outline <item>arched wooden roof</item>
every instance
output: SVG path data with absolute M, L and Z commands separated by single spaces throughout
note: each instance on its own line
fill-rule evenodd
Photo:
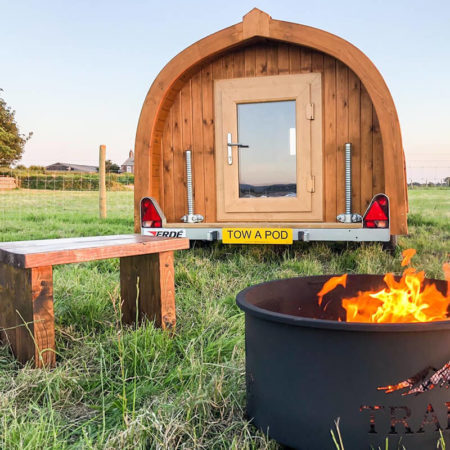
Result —
M 157 178 L 153 177 L 150 167 L 159 166 L 161 155 L 153 150 L 160 136 L 158 131 L 167 114 L 167 104 L 173 100 L 173 93 L 179 89 L 195 67 L 232 48 L 259 38 L 265 38 L 305 46 L 321 51 L 334 57 L 346 64 L 361 80 L 368 92 L 378 117 L 383 144 L 383 152 L 385 171 L 385 190 L 391 201 L 391 234 L 407 234 L 407 190 L 404 158 L 400 128 L 395 105 L 385 81 L 375 66 L 364 53 L 347 41 L 325 31 L 303 25 L 272 19 L 269 15 L 255 8 L 243 17 L 243 21 L 206 37 L 190 46 L 173 58 L 162 70 L 153 83 L 145 99 L 140 116 L 137 130 L 135 146 L 135 229 L 139 232 L 139 202 L 142 197 L 158 191 Z

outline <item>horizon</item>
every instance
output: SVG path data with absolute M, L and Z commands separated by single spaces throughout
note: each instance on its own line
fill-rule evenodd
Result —
M 94 4 L 84 1 L 73 4 L 51 0 L 43 4 L 34 0 L 3 6 L 3 42 L 9 43 L 0 48 L 1 61 L 7 61 L 8 69 L 2 73 L 2 96 L 10 107 L 16 111 L 16 120 L 22 133 L 33 131 L 34 135 L 26 145 L 23 158 L 17 164 L 46 166 L 58 162 L 98 166 L 98 146 L 104 144 L 107 148 L 107 158 L 120 165 L 127 159 L 129 150 L 134 150 L 134 139 L 140 111 L 146 94 L 159 71 L 178 53 L 199 39 L 242 20 L 242 16 L 256 6 L 276 19 L 301 23 L 328 31 L 349 41 L 365 53 L 379 69 L 391 92 L 400 119 L 409 180 L 450 176 L 450 134 L 447 130 L 450 116 L 447 106 L 450 100 L 450 62 L 448 46 L 450 42 L 450 3 L 442 1 L 420 2 L 344 2 L 319 1 L 313 4 L 289 1 L 278 5 L 266 0 L 257 3 L 230 1 L 227 9 L 218 14 L 217 2 L 205 3 L 197 0 L 187 4 L 179 1 L 155 6 L 137 0 L 128 3 L 99 1 Z

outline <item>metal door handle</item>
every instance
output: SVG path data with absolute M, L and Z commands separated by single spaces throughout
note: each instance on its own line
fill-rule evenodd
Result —
M 239 148 L 249 148 L 249 145 L 238 143 L 233 143 L 232 140 L 232 134 L 228 132 L 227 137 L 227 152 L 228 164 L 232 166 L 233 161 L 232 152 L 232 147 L 235 146 Z

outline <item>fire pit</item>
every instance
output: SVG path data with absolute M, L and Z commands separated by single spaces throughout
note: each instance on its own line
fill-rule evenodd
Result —
M 253 286 L 239 293 L 237 297 L 237 305 L 245 311 L 247 407 L 247 413 L 255 425 L 279 442 L 290 447 L 309 450 L 333 448 L 330 432 L 336 419 L 340 417 L 340 428 L 346 448 L 358 450 L 381 446 L 389 438 L 389 448 L 396 449 L 399 442 L 409 450 L 435 449 L 441 430 L 446 438 L 450 435 L 450 391 L 438 386 L 433 389 L 428 377 L 442 368 L 440 375 L 450 376 L 450 368 L 444 365 L 450 358 L 450 319 L 423 323 L 366 323 L 346 321 L 347 312 L 342 305 L 342 297 L 355 296 L 362 290 L 377 290 L 383 283 L 383 277 L 375 275 L 348 275 L 346 287 L 338 286 L 324 297 L 323 302 L 318 302 L 318 293 L 331 276 L 303 277 L 274 281 Z M 424 287 L 434 283 L 438 291 L 444 295 L 447 291 L 447 281 L 424 279 Z M 414 394 L 404 395 L 414 386 L 425 386 Z M 389 386 L 407 379 L 411 381 L 397 386 Z

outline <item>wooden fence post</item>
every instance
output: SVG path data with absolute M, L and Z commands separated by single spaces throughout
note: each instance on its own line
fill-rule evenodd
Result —
M 107 215 L 106 206 L 106 168 L 105 164 L 106 156 L 106 145 L 100 145 L 99 152 L 99 213 L 100 219 L 106 219 Z

